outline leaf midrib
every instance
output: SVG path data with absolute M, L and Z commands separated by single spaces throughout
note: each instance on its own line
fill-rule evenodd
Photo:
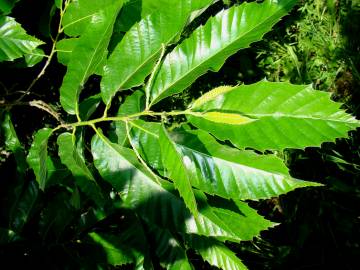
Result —
M 226 48 L 231 46 L 242 38 L 263 25 L 263 24 L 267 25 L 267 21 L 271 20 L 274 16 L 283 10 L 283 8 L 281 8 L 276 11 L 273 15 L 269 17 L 265 20 L 255 26 L 233 41 L 229 43 L 225 46 L 220 48 L 218 52 L 213 55 L 212 55 L 206 60 L 202 62 L 195 66 L 187 72 L 185 73 L 175 81 L 160 92 L 155 97 L 151 103 L 151 105 L 155 104 L 157 102 L 162 98 L 163 94 L 175 85 L 177 84 L 185 78 L 191 73 L 198 69 L 201 66 L 205 64 L 215 58 L 225 50 L 226 50 Z M 206 24 L 205 25 L 200 27 L 201 30 L 205 28 Z M 175 48 L 174 51 L 178 48 L 182 46 L 181 45 L 180 43 L 179 47 Z M 242 8 L 244 9 L 247 7 L 245 6 Z M 242 48 L 237 49 L 240 50 L 244 48 Z M 256 40 L 252 41 L 255 42 Z M 251 41 L 249 44 L 252 43 Z

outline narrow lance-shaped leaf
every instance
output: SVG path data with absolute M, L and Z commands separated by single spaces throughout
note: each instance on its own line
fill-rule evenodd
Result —
M 35 48 L 44 43 L 38 39 L 27 34 L 20 24 L 16 22 L 14 18 L 0 15 L 0 62 L 5 61 L 11 61 L 18 58 L 22 57 L 23 55 L 30 54 Z
M 211 19 L 203 26 L 195 30 L 191 36 L 180 44 L 170 53 L 166 57 L 156 77 L 150 93 L 151 97 L 151 104 L 155 104 L 162 99 L 169 96 L 180 92 L 190 85 L 200 76 L 204 74 L 209 70 L 214 71 L 218 71 L 228 57 L 243 48 L 248 47 L 250 43 L 260 40 L 265 33 L 269 31 L 276 22 L 289 11 L 296 2 L 296 0 L 266 0 L 260 4 L 255 2 L 249 3 L 244 3 L 239 6 L 235 6 L 221 12 Z
M 292 85 L 288 83 L 274 83 L 264 81 L 254 84 L 235 87 L 225 93 L 221 93 L 201 104 L 192 108 L 193 111 L 202 112 L 230 112 L 239 114 L 257 121 L 251 121 L 242 125 L 231 125 L 209 121 L 203 118 L 192 115 L 187 117 L 191 123 L 198 127 L 211 133 L 221 140 L 229 140 L 235 145 L 240 148 L 250 147 L 260 150 L 272 149 L 279 150 L 286 148 L 303 148 L 307 146 L 317 146 L 326 141 L 333 141 L 339 137 L 346 137 L 348 131 L 360 126 L 360 122 L 340 109 L 340 104 L 330 100 L 330 94 L 313 90 L 311 86 L 303 85 Z
M 160 229 L 159 227 L 149 224 L 150 229 L 149 233 L 156 247 L 155 251 L 157 255 L 160 259 L 160 264 L 165 268 L 169 270 L 191 270 L 193 269 L 186 255 L 185 250 L 181 246 L 176 238 L 172 234 L 169 230 L 164 229 Z
M 76 148 L 73 135 L 69 133 L 64 133 L 59 136 L 57 141 L 59 148 L 59 155 L 62 163 L 67 166 L 72 173 L 76 181 L 76 183 L 83 192 L 98 205 L 101 206 L 104 204 L 104 198 L 100 188 L 97 184 L 91 172 L 87 167 L 83 158 Z
M 52 133 L 52 129 L 48 128 L 41 129 L 35 134 L 33 143 L 32 144 L 29 153 L 27 157 L 27 161 L 29 165 L 33 170 L 40 189 L 43 190 L 45 189 L 47 177 L 47 167 L 46 162 L 48 154 L 47 150 L 47 146 L 48 140 Z
M 124 148 L 112 143 L 102 135 L 94 135 L 92 142 L 92 152 L 95 165 L 103 179 L 111 183 L 116 190 L 121 196 L 125 206 L 135 211 L 144 219 L 148 222 L 155 224 L 161 228 L 170 229 L 186 233 L 193 233 L 206 236 L 211 236 L 223 240 L 238 241 L 242 239 L 228 229 L 223 221 L 218 218 L 206 204 L 201 207 L 197 216 L 192 216 L 190 212 L 186 207 L 183 201 L 167 190 L 174 189 L 164 182 L 162 184 L 166 189 L 155 182 L 147 172 L 145 168 L 138 161 L 134 152 L 130 149 Z
M 190 210 L 193 214 L 197 215 L 197 207 L 191 184 L 191 177 L 188 173 L 187 168 L 187 161 L 178 151 L 175 145 L 172 141 L 168 136 L 167 132 L 163 126 L 160 130 L 159 137 L 160 146 L 163 159 L 163 163 L 165 167 L 167 174 L 166 176 L 174 182 L 174 185 L 179 192 L 180 196 L 183 198 L 186 205 Z
M 80 93 L 89 76 L 95 73 L 98 69 L 104 58 L 104 53 L 107 49 L 110 39 L 114 22 L 121 6 L 122 0 L 118 0 L 112 4 L 97 12 L 92 18 L 87 27 L 85 32 L 79 38 L 75 47 L 72 52 L 71 58 L 68 64 L 68 69 L 63 81 L 60 91 L 60 100 L 63 107 L 69 114 L 78 114 L 78 101 Z
M 216 195 L 225 198 L 258 200 L 277 196 L 288 192 L 296 188 L 319 185 L 316 183 L 308 182 L 295 179 L 290 176 L 286 167 L 280 159 L 273 155 L 259 155 L 249 150 L 246 151 L 219 144 L 212 136 L 203 131 L 186 132 L 182 131 L 170 133 L 172 139 L 176 150 L 185 165 L 186 174 L 188 175 L 192 186 L 201 190 L 209 194 Z M 161 157 L 166 160 L 169 156 L 158 150 L 163 147 L 158 135 L 161 131 L 161 124 L 153 123 L 147 123 L 140 120 L 131 122 L 134 144 L 137 148 L 145 161 L 146 161 L 155 168 L 159 168 L 158 161 Z
M 117 91 L 131 88 L 142 84 L 147 76 L 151 73 L 157 59 L 161 53 L 162 48 L 162 44 L 166 45 L 173 41 L 179 34 L 186 23 L 191 13 L 193 7 L 192 0 L 189 1 L 175 1 L 173 6 L 165 12 L 155 12 L 144 17 L 141 21 L 137 23 L 128 31 L 109 57 L 108 62 L 104 69 L 103 78 L 101 82 L 101 90 L 104 103 L 108 105 Z M 211 2 L 211 0 L 202 0 L 204 4 Z M 201 8 L 196 5 L 195 8 Z

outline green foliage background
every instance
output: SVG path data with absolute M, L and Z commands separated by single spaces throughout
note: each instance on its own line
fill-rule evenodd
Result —
M 69 193 L 59 192 L 69 184 L 57 185 L 63 180 L 68 182 L 69 171 L 81 171 L 82 175 L 77 175 L 79 183 L 89 174 L 88 169 L 73 167 L 77 159 L 82 159 L 76 154 L 69 156 L 66 148 L 71 148 L 71 133 L 64 133 L 58 138 L 57 143 L 65 153 L 58 152 L 64 166 L 57 159 L 50 164 L 55 173 L 50 175 L 47 185 L 51 187 L 43 194 L 33 181 L 27 182 L 22 197 L 15 209 L 11 209 L 10 203 L 17 192 L 14 188 L 22 177 L 32 177 L 32 173 L 27 170 L 22 148 L 29 149 L 34 131 L 47 126 L 55 126 L 55 120 L 46 113 L 24 106 L 12 111 L 12 120 L 22 146 L 13 140 L 13 154 L 6 151 L 4 145 L 1 149 L 0 178 L 14 181 L 1 181 L 1 220 L 7 220 L 21 208 L 23 218 L 10 225 L 24 232 L 20 236 L 7 232 L 8 239 L 1 239 L 1 243 L 12 243 L 1 246 L 0 257 L 17 267 L 18 260 L 44 268 L 82 267 L 92 269 L 92 261 L 101 261 L 105 255 L 99 246 L 106 247 L 109 243 L 108 233 L 122 235 L 115 243 L 125 243 L 136 249 L 123 251 L 123 245 L 117 246 L 119 253 L 106 254 L 109 263 L 128 263 L 128 257 L 141 258 L 138 254 L 128 254 L 134 250 L 146 255 L 146 247 L 141 243 L 131 242 L 132 233 L 142 231 L 142 224 L 136 219 L 122 220 L 128 213 L 116 213 L 96 225 L 96 231 L 82 226 L 100 219 L 103 213 L 91 207 L 92 202 L 81 200 L 83 192 L 88 195 L 99 194 L 94 186 L 82 191 L 76 187 Z M 324 144 L 321 148 L 307 148 L 303 150 L 290 150 L 275 153 L 285 159 L 293 177 L 323 183 L 327 186 L 320 189 L 294 191 L 279 198 L 249 203 L 267 218 L 282 224 L 247 242 L 226 244 L 252 269 L 294 269 L 304 267 L 311 269 L 335 266 L 346 269 L 355 269 L 355 259 L 359 254 L 359 185 L 359 132 L 352 132 L 350 138 Z M 257 82 L 265 77 L 271 81 L 288 81 L 299 84 L 313 83 L 316 89 L 333 92 L 335 99 L 346 102 L 346 109 L 359 116 L 359 40 L 356 29 L 360 6 L 354 1 L 335 1 L 303 1 L 265 37 L 264 41 L 256 43 L 254 47 L 240 52 L 229 58 L 216 76 L 207 74 L 197 79 L 193 85 L 184 92 L 156 105 L 155 110 L 182 108 L 215 86 Z M 40 19 L 36 21 L 28 17 L 26 11 L 31 4 L 24 1 L 17 4 L 12 14 L 30 34 L 35 35 L 48 44 L 50 34 L 56 26 L 57 16 L 50 1 L 39 1 L 34 16 Z M 3 104 L 16 99 L 21 93 L 17 91 L 25 88 L 42 67 L 24 58 L 11 63 L 1 64 Z M 57 90 L 62 84 L 60 73 L 65 74 L 65 68 L 53 62 L 49 67 L 46 75 L 33 87 L 33 94 L 59 108 Z M 199 255 L 190 250 L 187 255 L 196 269 L 211 268 L 208 264 L 200 263 Z M 155 243 L 170 236 L 158 231 L 157 227 L 147 227 L 147 234 L 155 236 L 150 242 Z M 100 79 L 93 75 L 86 84 L 87 94 L 97 93 Z M 221 9 L 223 4 L 217 3 L 195 22 L 193 27 Z M 36 150 L 27 160 L 41 180 L 41 169 L 37 168 L 38 158 Z M 61 239 L 67 239 L 82 230 L 86 232 L 87 246 L 73 238 L 65 243 Z M 208 244 L 204 238 L 185 240 L 196 249 L 200 250 Z M 224 251 L 224 257 L 232 258 L 233 254 L 222 246 L 217 246 L 215 253 L 201 254 L 212 258 Z M 71 224 L 74 215 L 73 208 L 81 210 L 83 224 Z M 56 158 L 56 142 L 50 139 L 48 153 Z M 168 123 L 176 127 L 176 123 L 182 120 L 181 115 L 167 118 Z M 83 106 L 94 106 L 100 99 L 95 96 Z M 159 248 L 154 252 L 160 257 L 168 251 Z M 103 197 L 93 199 L 98 206 L 102 206 Z M 115 102 L 122 102 L 126 95 L 120 94 Z M 101 171 L 95 160 L 94 165 L 87 164 L 92 172 L 95 166 Z M 107 183 L 101 183 L 101 189 L 111 190 Z M 25 65 L 34 67 L 30 69 L 13 69 Z M 125 22 L 119 22 L 124 31 L 128 30 Z M 147 265 L 146 257 L 136 263 Z M 85 254 L 99 254 L 92 260 Z M 243 1 L 227 1 L 227 6 Z M 59 62 L 67 63 L 66 57 L 62 59 L 59 54 Z M 90 139 L 90 134 L 86 131 L 83 138 Z M 204 128 L 216 133 L 211 125 Z M 121 39 L 124 33 L 120 31 L 116 38 Z M 44 129 L 42 136 L 47 137 L 48 130 Z M 135 128 L 131 136 L 139 136 Z M 100 117 L 99 111 L 95 111 L 94 117 Z M 99 140 L 93 139 L 93 145 L 99 144 Z M 188 37 L 189 33 L 184 32 L 182 39 Z M 164 266 L 171 262 L 159 261 Z M 56 175 L 60 170 L 68 173 Z M 161 139 L 166 142 L 166 132 Z M 29 114 L 35 120 L 30 123 Z M 49 52 L 46 44 L 42 49 Z M 109 154 L 108 150 L 104 155 L 104 160 Z M 260 227 L 262 220 L 255 223 Z M 2 123 L 8 123 L 3 117 Z M 120 127 L 110 126 L 115 130 Z

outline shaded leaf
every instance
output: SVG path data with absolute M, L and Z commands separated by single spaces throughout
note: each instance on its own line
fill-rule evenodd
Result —
M 181 199 L 172 194 L 173 186 L 163 182 L 161 186 L 154 181 L 143 166 L 137 159 L 135 154 L 131 149 L 124 148 L 112 143 L 102 135 L 94 135 L 92 142 L 92 151 L 95 165 L 104 180 L 108 181 L 118 191 L 122 198 L 125 206 L 135 211 L 149 223 L 153 223 L 161 228 L 168 229 L 172 229 L 181 232 L 217 237 L 222 240 L 238 241 L 241 239 L 228 229 L 228 228 L 212 211 L 206 204 L 202 204 L 197 217 L 192 216 Z
M 46 163 L 48 157 L 47 146 L 48 140 L 52 133 L 52 129 L 48 128 L 41 129 L 35 134 L 34 139 L 28 154 L 27 159 L 28 164 L 32 168 L 34 172 L 40 189 L 43 190 L 45 189 L 47 180 L 47 173 L 48 175 Z
M 239 6 L 235 6 L 220 12 L 203 26 L 197 28 L 189 38 L 185 40 L 166 56 L 156 77 L 152 88 L 150 92 L 152 105 L 163 99 L 169 96 L 180 92 L 190 85 L 200 76 L 204 74 L 209 70 L 214 71 L 218 71 L 228 57 L 243 48 L 248 47 L 250 43 L 260 40 L 265 33 L 269 31 L 276 22 L 289 11 L 296 2 L 296 0 L 267 0 L 260 4 L 255 2 L 249 3 L 244 3 Z
M 0 10 L 4 15 L 5 13 L 5 15 L 10 13 L 12 9 L 15 5 L 16 3 L 20 1 L 21 0 L 0 0 Z
M 104 198 L 100 188 L 97 184 L 90 170 L 88 169 L 82 156 L 79 152 L 75 144 L 75 138 L 69 133 L 64 133 L 59 136 L 57 142 L 59 146 L 59 155 L 62 163 L 67 166 L 72 173 L 76 181 L 76 183 L 83 192 L 98 205 L 101 206 L 104 204 Z
M 98 95 L 94 95 L 87 98 L 80 103 L 79 108 L 80 118 L 85 121 L 88 120 L 98 107 L 99 106 L 101 102 L 101 98 L 100 94 L 96 94 Z

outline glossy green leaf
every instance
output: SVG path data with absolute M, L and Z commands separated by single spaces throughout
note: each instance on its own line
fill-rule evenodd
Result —
M 30 149 L 27 157 L 27 161 L 29 165 L 33 170 L 35 174 L 40 190 L 44 190 L 46 186 L 47 176 L 48 172 L 47 171 L 46 161 L 48 156 L 47 146 L 48 140 L 52 133 L 52 129 L 48 128 L 41 129 L 35 134 L 33 142 Z
M 218 238 L 222 240 L 238 241 L 241 239 L 229 229 L 225 223 L 216 216 L 208 205 L 202 204 L 196 217 L 192 216 L 181 199 L 169 191 L 174 189 L 163 181 L 161 186 L 154 181 L 143 166 L 140 164 L 132 150 L 117 145 L 112 143 L 102 135 L 94 135 L 92 142 L 92 152 L 95 165 L 104 180 L 108 181 L 118 191 L 122 198 L 125 206 L 135 211 L 149 223 L 153 223 L 161 228 L 168 229 L 172 229 L 180 232 L 191 233 Z
M 31 53 L 40 45 L 44 43 L 38 39 L 27 34 L 20 24 L 16 22 L 14 18 L 0 15 L 0 62 L 5 61 L 11 61 L 18 58 L 22 57 L 24 55 Z
M 160 123 L 152 122 L 147 122 L 140 120 L 135 120 L 128 123 L 131 128 L 130 132 L 133 146 L 137 149 L 143 159 L 149 166 L 157 171 L 162 175 L 164 175 L 164 167 L 162 162 L 162 158 L 160 150 L 160 144 L 159 139 L 160 129 L 162 128 Z
M 15 242 L 22 239 L 21 238 L 21 237 L 13 231 L 9 229 L 0 227 L 0 245 L 4 245 Z
M 144 101 L 143 99 L 144 95 L 142 91 L 135 91 L 132 95 L 128 96 L 120 107 L 118 111 L 117 116 L 122 116 L 134 114 L 142 111 L 144 107 Z M 127 138 L 126 124 L 122 121 L 117 121 L 114 123 L 115 127 L 115 132 L 117 139 L 118 144 L 122 146 L 124 145 Z
M 61 40 L 56 43 L 57 56 L 58 62 L 62 64 L 67 66 L 72 56 L 72 52 L 76 46 L 79 39 L 80 38 L 67 38 Z
M 68 68 L 60 90 L 60 100 L 63 107 L 69 114 L 78 114 L 78 98 L 83 87 L 89 76 L 96 72 L 103 61 L 111 35 L 114 22 L 121 7 L 122 0 L 116 0 L 113 4 L 109 5 L 92 16 L 92 20 L 88 24 L 87 28 L 76 43 L 77 43 L 71 54 L 71 58 L 68 64 Z
M 219 268 L 225 270 L 244 270 L 248 269 L 236 255 L 235 253 L 228 248 L 223 244 L 213 239 L 202 237 L 192 236 L 187 237 L 189 246 L 193 248 L 197 252 L 201 255 L 201 257 L 211 265 Z
M 259 150 L 272 149 L 281 150 L 285 148 L 303 148 L 307 146 L 317 146 L 326 141 L 333 141 L 339 137 L 346 137 L 348 131 L 360 126 L 359 122 L 350 115 L 339 109 L 341 104 L 331 101 L 329 93 L 322 92 L 313 90 L 311 86 L 301 85 L 292 85 L 288 83 L 274 83 L 263 81 L 255 84 L 239 86 L 228 92 L 217 96 L 194 110 L 203 112 L 208 111 L 235 112 L 256 120 L 244 125 L 229 125 L 211 122 L 195 116 L 188 116 L 191 123 L 198 127 L 211 133 L 221 140 L 229 140 L 239 148 L 251 147 Z
M 116 2 L 116 5 L 121 5 L 123 1 L 105 0 L 72 0 L 67 8 L 65 13 L 63 17 L 62 24 L 65 34 L 69 36 L 74 37 L 82 35 L 93 22 L 93 20 L 97 20 L 99 10 L 102 10 L 108 6 L 114 5 L 114 2 Z
M 137 23 L 129 30 L 110 56 L 104 70 L 103 78 L 101 84 L 101 90 L 104 103 L 109 104 L 117 91 L 131 88 L 142 84 L 147 76 L 151 73 L 157 59 L 161 55 L 162 44 L 166 45 L 173 41 L 185 25 L 190 15 L 192 5 L 192 1 L 176 1 L 171 9 L 167 9 L 167 12 L 157 12 L 150 14 Z
M 174 185 L 183 199 L 186 205 L 193 214 L 197 216 L 197 206 L 194 194 L 192 189 L 191 182 L 191 176 L 188 172 L 187 167 L 186 160 L 184 160 L 181 154 L 176 147 L 176 146 L 169 137 L 165 128 L 166 127 L 160 128 L 159 138 L 161 153 L 163 158 L 163 162 L 166 172 L 167 172 L 166 176 L 174 182 Z
M 64 133 L 59 136 L 57 141 L 59 148 L 59 155 L 62 163 L 67 166 L 72 173 L 80 190 L 84 192 L 89 198 L 93 200 L 97 205 L 102 206 L 104 203 L 104 198 L 100 188 L 97 184 L 91 172 L 86 165 L 85 161 L 83 157 L 79 152 L 75 144 L 75 139 L 72 134 L 68 133 Z
M 72 53 L 78 44 L 79 40 L 79 38 L 67 38 L 59 41 L 56 45 L 58 62 L 66 66 L 67 66 L 70 61 L 72 57 Z M 100 59 L 97 65 L 95 70 L 92 72 L 97 75 L 101 75 L 103 71 L 103 68 L 106 62 L 108 51 L 104 49 L 102 57 L 100 54 L 99 59 Z
M 45 54 L 43 50 L 38 48 L 35 49 L 35 50 L 30 53 L 25 55 L 24 58 L 26 66 L 27 67 L 32 67 L 41 62 L 44 58 Z
M 204 74 L 209 70 L 214 71 L 218 71 L 228 57 L 243 48 L 248 47 L 250 43 L 260 40 L 264 34 L 270 30 L 274 24 L 292 8 L 297 0 L 267 0 L 260 4 L 255 2 L 249 3 L 244 3 L 239 6 L 235 6 L 220 12 L 203 26 L 196 29 L 190 37 L 184 41 L 165 57 L 164 61 L 155 79 L 154 84 L 150 92 L 151 100 L 151 104 L 155 104 L 162 99 L 169 96 L 180 92 L 190 85 L 200 76 Z
M 288 192 L 296 188 L 311 186 L 317 186 L 317 183 L 308 182 L 295 179 L 290 176 L 286 167 L 280 159 L 273 155 L 259 155 L 251 151 L 240 150 L 217 143 L 215 139 L 207 133 L 202 131 L 196 132 L 174 132 L 170 134 L 172 138 L 177 152 L 180 156 L 185 167 L 186 173 L 191 181 L 191 185 L 209 194 L 217 195 L 224 198 L 257 200 L 277 196 Z M 163 151 L 158 150 L 163 147 L 164 143 L 159 141 L 160 125 L 156 123 L 147 123 L 140 120 L 131 122 L 134 144 L 145 161 L 147 161 L 154 168 L 159 168 L 158 162 L 162 155 L 166 159 L 175 159 L 168 153 L 164 155 Z

